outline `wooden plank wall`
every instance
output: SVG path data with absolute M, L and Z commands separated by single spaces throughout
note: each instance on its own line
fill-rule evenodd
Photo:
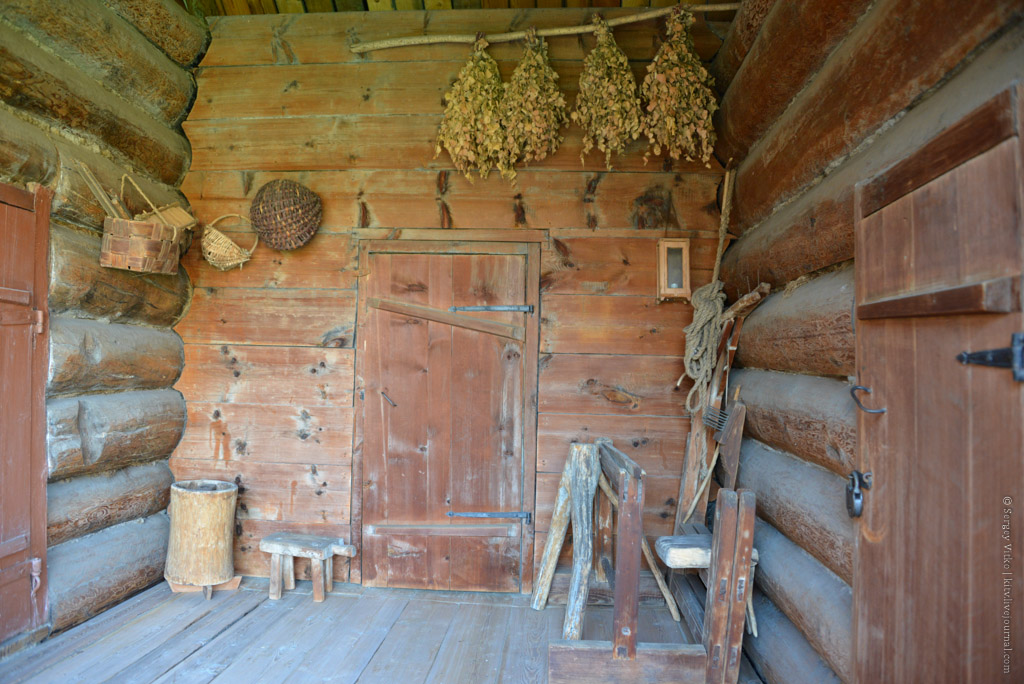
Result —
M 723 170 L 657 158 L 644 165 L 639 143 L 609 173 L 597 153 L 580 164 L 580 131 L 570 128 L 563 149 L 551 159 L 521 172 L 517 187 L 496 177 L 471 183 L 451 170 L 447 157 L 433 158 L 433 141 L 442 110 L 441 98 L 469 54 L 464 46 L 436 46 L 378 52 L 359 59 L 345 47 L 349 41 L 423 32 L 503 31 L 513 27 L 571 25 L 586 19 L 587 10 L 552 10 L 268 16 L 213 19 L 211 48 L 197 73 L 199 97 L 184 128 L 193 146 L 193 163 L 183 187 L 202 222 L 227 213 L 246 213 L 254 193 L 271 178 L 294 178 L 316 191 L 324 201 L 324 223 L 318 235 L 300 251 L 278 252 L 261 246 L 244 269 L 221 273 L 190 254 L 185 264 L 196 287 L 191 309 L 177 329 L 185 340 L 186 370 L 177 386 L 188 399 L 189 428 L 171 463 L 177 477 L 212 476 L 238 481 L 242 488 L 236 563 L 241 573 L 266 576 L 269 562 L 256 548 L 261 535 L 284 528 L 349 536 L 354 376 L 353 340 L 359 269 L 355 250 L 359 237 L 396 237 L 408 229 L 491 231 L 543 231 L 537 498 L 537 549 L 543 543 L 558 476 L 571 440 L 609 436 L 649 470 L 647 533 L 658 534 L 671 529 L 687 420 L 682 411 L 684 392 L 675 389 L 691 307 L 685 303 L 657 303 L 655 248 L 658 237 L 691 231 L 695 287 L 711 278 L 719 213 L 715 202 Z M 552 39 L 551 55 L 571 100 L 582 59 L 592 40 Z M 658 46 L 654 26 L 641 24 L 615 33 L 639 73 Z M 491 50 L 507 78 L 520 54 L 520 46 L 502 45 Z M 718 40 L 702 25 L 695 34 L 703 57 L 714 55 Z M 245 231 L 231 233 L 247 245 Z
M 739 160 L 733 228 L 741 237 L 725 254 L 723 274 L 730 297 L 740 296 L 763 280 L 776 290 L 747 320 L 736 357 L 745 368 L 733 378 L 747 407 L 746 438 L 742 449 L 739 484 L 757 492 L 759 519 L 754 539 L 762 558 L 756 574 L 759 638 L 746 638 L 744 647 L 766 682 L 853 681 L 853 566 L 857 529 L 844 507 L 844 478 L 854 467 L 857 416 L 849 392 L 855 372 L 853 306 L 854 187 L 896 163 L 1023 75 L 1021 2 L 905 2 L 889 0 L 872 3 L 769 3 L 753 40 L 728 80 L 718 84 L 725 91 L 716 124 L 721 136 L 716 153 Z M 957 15 L 955 26 L 944 20 Z
M 89 0 L 60 4 L 10 0 L 0 11 L 0 101 L 0 182 L 19 184 L 40 183 L 52 189 L 49 262 L 50 360 L 47 388 L 47 554 L 45 590 L 52 629 L 66 629 L 161 579 L 169 525 L 165 513 L 172 476 L 166 461 L 184 431 L 185 403 L 172 387 L 183 365 L 182 341 L 170 329 L 186 308 L 192 291 L 186 274 L 150 276 L 99 266 L 103 212 L 81 179 L 77 163 L 88 165 L 104 187 L 116 191 L 122 175 L 129 172 L 157 204 L 186 200 L 177 188 L 189 163 L 189 147 L 178 123 L 186 116 L 196 89 L 189 68 L 198 61 L 210 38 L 205 25 L 171 2 L 147 3 L 159 24 L 152 24 L 146 11 L 124 3 Z M 125 203 L 133 212 L 146 209 L 144 199 L 131 195 Z

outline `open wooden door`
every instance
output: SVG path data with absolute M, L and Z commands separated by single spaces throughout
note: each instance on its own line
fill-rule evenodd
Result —
M 859 523 L 854 576 L 855 652 L 858 682 L 1024 682 L 1024 381 L 1024 317 L 1021 312 L 1022 240 L 1022 156 L 1019 94 L 1011 90 L 989 102 L 897 166 L 859 188 L 856 245 L 858 383 L 870 389 L 859 394 L 866 409 L 885 413 L 858 412 L 859 469 L 873 474 Z M 978 352 L 997 349 L 998 365 L 984 365 Z
M 49 204 L 51 195 L 46 189 L 31 193 L 9 186 L 0 185 L 0 644 L 39 627 L 45 621 L 46 485 L 45 427 L 45 386 L 49 351 L 45 330 L 48 269 Z
M 538 302 L 536 282 L 537 246 L 511 243 L 421 243 L 371 242 L 361 254 L 360 313 L 359 370 L 362 411 L 362 579 L 368 586 L 515 592 L 523 589 L 524 571 L 532 558 L 532 535 L 535 404 Z

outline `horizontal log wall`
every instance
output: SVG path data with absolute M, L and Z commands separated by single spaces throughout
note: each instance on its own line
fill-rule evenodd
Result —
M 571 26 L 587 16 L 587 10 L 496 10 L 470 13 L 356 13 L 216 19 L 212 44 L 198 71 L 198 100 L 184 127 L 194 147 L 193 164 L 182 186 L 201 219 L 246 212 L 257 190 L 272 178 L 291 178 L 308 186 L 323 199 L 323 225 L 313 241 L 297 251 L 279 252 L 261 246 L 241 271 L 217 272 L 192 253 L 185 261 L 197 289 L 189 312 L 176 328 L 185 340 L 186 370 L 177 385 L 188 401 L 188 429 L 171 462 L 176 475 L 226 477 L 242 484 L 236 563 L 240 573 L 267 575 L 269 559 L 257 550 L 260 535 L 285 529 L 350 536 L 347 497 L 353 456 L 355 309 L 360 271 L 356 258 L 359 237 L 388 238 L 392 229 L 457 229 L 544 232 L 541 295 L 536 553 L 544 543 L 555 487 L 571 442 L 608 436 L 650 473 L 645 526 L 650 535 L 670 530 L 688 421 L 683 415 L 684 390 L 674 386 L 682 370 L 683 335 L 692 311 L 687 303 L 657 303 L 657 238 L 689 231 L 694 287 L 709 281 L 714 266 L 721 169 L 657 158 L 644 165 L 639 142 L 608 171 L 600 154 L 579 163 L 580 132 L 569 127 L 563 147 L 550 159 L 521 170 L 515 187 L 495 176 L 471 182 L 453 171 L 446 153 L 434 159 L 433 142 L 442 111 L 441 98 L 466 61 L 465 47 L 440 45 L 380 51 L 356 58 L 336 36 L 360 40 L 417 32 L 503 31 L 518 25 Z M 575 97 L 582 59 L 592 44 L 592 37 L 549 39 L 550 56 L 569 100 Z M 648 25 L 617 29 L 616 37 L 639 75 L 658 47 Z M 506 43 L 490 49 L 506 79 L 518 61 L 522 47 Z M 699 19 L 693 35 L 699 52 L 710 59 L 720 43 Z M 229 222 L 224 230 L 241 244 L 251 244 L 251 232 Z
M 129 172 L 155 204 L 188 203 L 178 186 L 190 159 L 190 148 L 179 125 L 195 98 L 195 82 L 187 67 L 203 51 L 210 35 L 204 26 L 174 3 L 84 0 L 68 4 L 11 0 L 0 11 L 0 182 L 19 184 L 40 183 L 52 189 L 49 292 L 50 362 L 47 387 L 48 513 L 48 600 L 53 629 L 67 628 L 160 579 L 167 538 L 167 518 L 158 514 L 166 505 L 172 476 L 166 460 L 181 438 L 186 418 L 184 399 L 171 387 L 183 370 L 183 342 L 170 328 L 182 316 L 192 295 L 188 274 L 150 276 L 100 267 L 98 262 L 104 213 L 85 183 L 77 165 L 86 164 L 107 190 L 118 191 L 122 175 Z M 149 209 L 147 201 L 132 190 L 124 202 L 132 213 Z
M 729 298 L 737 298 L 765 280 L 775 291 L 747 320 L 737 358 L 745 368 L 732 377 L 748 410 L 739 479 L 759 494 L 757 540 L 762 559 L 755 602 L 760 623 L 776 620 L 779 628 L 745 641 L 745 649 L 768 682 L 853 680 L 849 597 L 856 528 L 844 511 L 844 476 L 854 468 L 855 412 L 848 388 L 855 370 L 853 321 L 854 191 L 856 184 L 885 170 L 1024 75 L 1024 45 L 1020 3 L 912 2 L 852 2 L 840 7 L 810 0 L 774 4 L 727 88 L 716 120 L 720 136 L 716 153 L 738 165 L 733 231 L 742 236 L 727 250 L 722 269 Z

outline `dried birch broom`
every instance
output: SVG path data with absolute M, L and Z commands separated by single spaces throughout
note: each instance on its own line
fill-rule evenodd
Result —
M 446 109 L 439 129 L 435 151 L 435 159 L 441 152 L 442 148 L 448 151 L 455 168 L 471 180 L 471 173 L 475 168 L 482 178 L 486 178 L 490 171 L 501 163 L 500 153 L 505 141 L 500 112 L 503 86 L 497 64 L 491 56 L 486 53 L 487 42 L 480 38 L 474 45 L 474 50 L 467 64 L 463 67 L 451 89 L 445 95 Z
M 581 127 L 584 133 L 581 162 L 594 146 L 605 153 L 606 166 L 611 170 L 611 153 L 622 153 L 630 141 L 638 138 L 641 128 L 640 120 L 641 109 L 638 99 L 636 82 L 626 56 L 616 44 L 609 28 L 600 16 L 595 16 L 597 45 L 586 57 L 580 79 L 576 106 L 571 116 Z
M 647 103 L 642 122 L 643 131 L 651 143 L 644 157 L 645 162 L 652 153 L 658 155 L 664 150 L 673 160 L 683 157 L 688 161 L 699 159 L 708 167 L 716 139 L 712 117 L 718 106 L 713 89 L 713 78 L 706 70 L 696 53 L 689 30 L 695 20 L 690 12 L 678 9 L 667 17 L 667 38 L 658 51 L 641 86 L 641 95 Z
M 506 86 L 502 104 L 502 116 L 506 138 L 499 167 L 504 178 L 515 180 L 514 164 L 520 161 L 526 162 L 539 161 L 556 152 L 563 139 L 559 129 L 569 123 L 565 98 L 557 86 L 559 77 L 549 64 L 546 41 L 537 37 L 535 29 L 531 29 L 526 42 L 524 54 Z

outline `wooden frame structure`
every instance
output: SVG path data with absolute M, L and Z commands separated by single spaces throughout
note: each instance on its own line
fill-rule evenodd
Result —
M 755 497 L 750 491 L 720 490 L 716 508 L 702 644 L 681 645 L 637 643 L 639 577 L 641 560 L 642 515 L 644 506 L 643 469 L 606 439 L 598 439 L 597 443 L 602 471 L 616 490 L 618 497 L 615 552 L 613 641 L 556 641 L 549 646 L 548 684 L 557 684 L 584 681 L 594 684 L 606 683 L 673 682 L 692 684 L 737 682 L 741 661 L 741 648 L 747 598 L 750 592 L 749 570 L 753 548 Z M 599 541 L 608 534 L 599 529 L 596 534 Z M 598 551 L 597 565 L 607 567 Z M 599 524 L 611 519 L 599 515 Z

